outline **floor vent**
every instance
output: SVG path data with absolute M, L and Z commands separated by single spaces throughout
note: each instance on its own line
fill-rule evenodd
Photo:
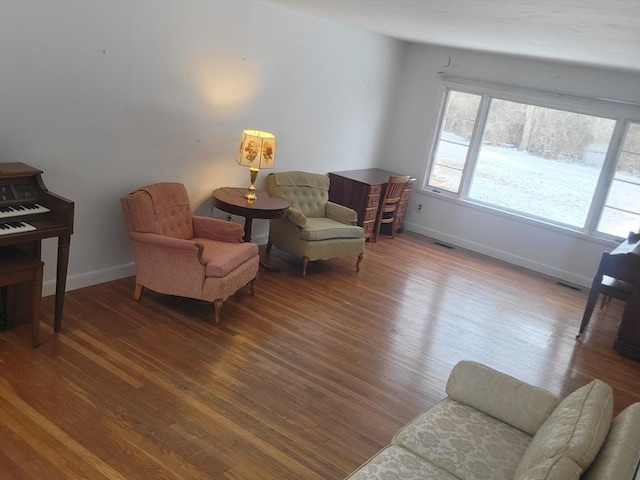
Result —
M 568 288 L 572 290 L 579 291 L 582 289 L 577 286 L 573 285 L 563 282 L 559 281 L 561 282 L 557 282 L 557 284 L 566 288 Z
M 449 249 L 454 249 L 454 246 L 450 245 L 437 241 L 433 244 Z

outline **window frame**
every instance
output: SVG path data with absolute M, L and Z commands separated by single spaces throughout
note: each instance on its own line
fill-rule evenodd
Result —
M 421 177 L 421 191 L 455 202 L 540 225 L 571 231 L 602 239 L 618 241 L 621 237 L 597 231 L 598 223 L 614 178 L 617 164 L 625 137 L 631 124 L 640 124 L 640 105 L 601 98 L 591 98 L 507 85 L 443 76 L 440 97 L 440 103 L 436 126 Z M 497 99 L 604 118 L 615 121 L 615 126 L 611 137 L 584 225 L 580 227 L 561 223 L 475 200 L 468 198 L 470 186 L 478 160 L 483 135 L 492 99 Z M 477 95 L 481 97 L 457 193 L 439 189 L 428 185 L 440 140 L 442 125 L 446 118 L 450 91 Z

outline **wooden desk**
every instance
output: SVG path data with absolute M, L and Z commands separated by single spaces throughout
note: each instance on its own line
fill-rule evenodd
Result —
M 328 173 L 330 179 L 329 200 L 351 208 L 357 212 L 357 224 L 364 228 L 365 239 L 371 239 L 374 231 L 380 200 L 390 176 L 400 174 L 380 169 L 373 168 L 369 169 L 333 172 Z M 402 231 L 404 227 L 404 222 L 410 194 L 415 179 L 411 178 L 402 196 L 396 231 Z
M 247 242 L 251 242 L 252 224 L 253 218 L 266 219 L 274 219 L 282 217 L 286 212 L 291 204 L 288 199 L 275 195 L 271 195 L 267 192 L 262 190 L 256 190 L 256 201 L 249 202 L 245 197 L 247 188 L 224 187 L 212 191 L 213 206 L 228 213 L 244 217 L 245 221 L 244 229 L 245 233 L 243 239 Z

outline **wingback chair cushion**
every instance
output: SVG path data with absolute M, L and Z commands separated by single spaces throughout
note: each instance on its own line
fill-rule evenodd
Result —
M 271 178 L 273 182 L 270 190 L 277 190 L 278 194 L 288 199 L 291 203 L 291 208 L 299 211 L 307 217 L 325 217 L 326 213 L 326 205 L 328 201 L 329 179 L 326 175 L 313 174 L 305 172 L 294 171 L 290 172 L 273 173 Z
M 256 278 L 259 265 L 259 253 L 257 244 L 242 241 L 244 230 L 239 224 L 218 219 L 192 215 L 186 190 L 182 184 L 166 182 L 143 187 L 121 199 L 126 224 L 132 244 L 136 269 L 136 291 L 133 298 L 138 298 L 143 287 L 162 293 L 188 297 L 213 302 L 216 306 L 215 316 L 217 324 L 221 303 L 240 288 Z

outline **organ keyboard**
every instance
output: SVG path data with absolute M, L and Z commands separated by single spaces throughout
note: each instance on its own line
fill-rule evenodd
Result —
M 49 191 L 41 179 L 42 171 L 22 163 L 0 163 L 0 248 L 6 246 L 16 246 L 40 259 L 41 255 L 41 239 L 58 237 L 58 243 L 56 277 L 56 289 L 54 323 L 54 331 L 58 332 L 61 326 L 63 306 L 66 283 L 70 238 L 73 232 L 74 206 L 73 202 Z
M 33 214 L 44 213 L 51 211 L 47 208 L 35 203 L 26 203 L 28 204 L 8 205 L 0 206 L 0 219 Z
M 0 235 L 7 235 L 24 232 L 33 231 L 37 229 L 33 226 L 24 222 L 10 222 L 8 223 L 0 223 Z

